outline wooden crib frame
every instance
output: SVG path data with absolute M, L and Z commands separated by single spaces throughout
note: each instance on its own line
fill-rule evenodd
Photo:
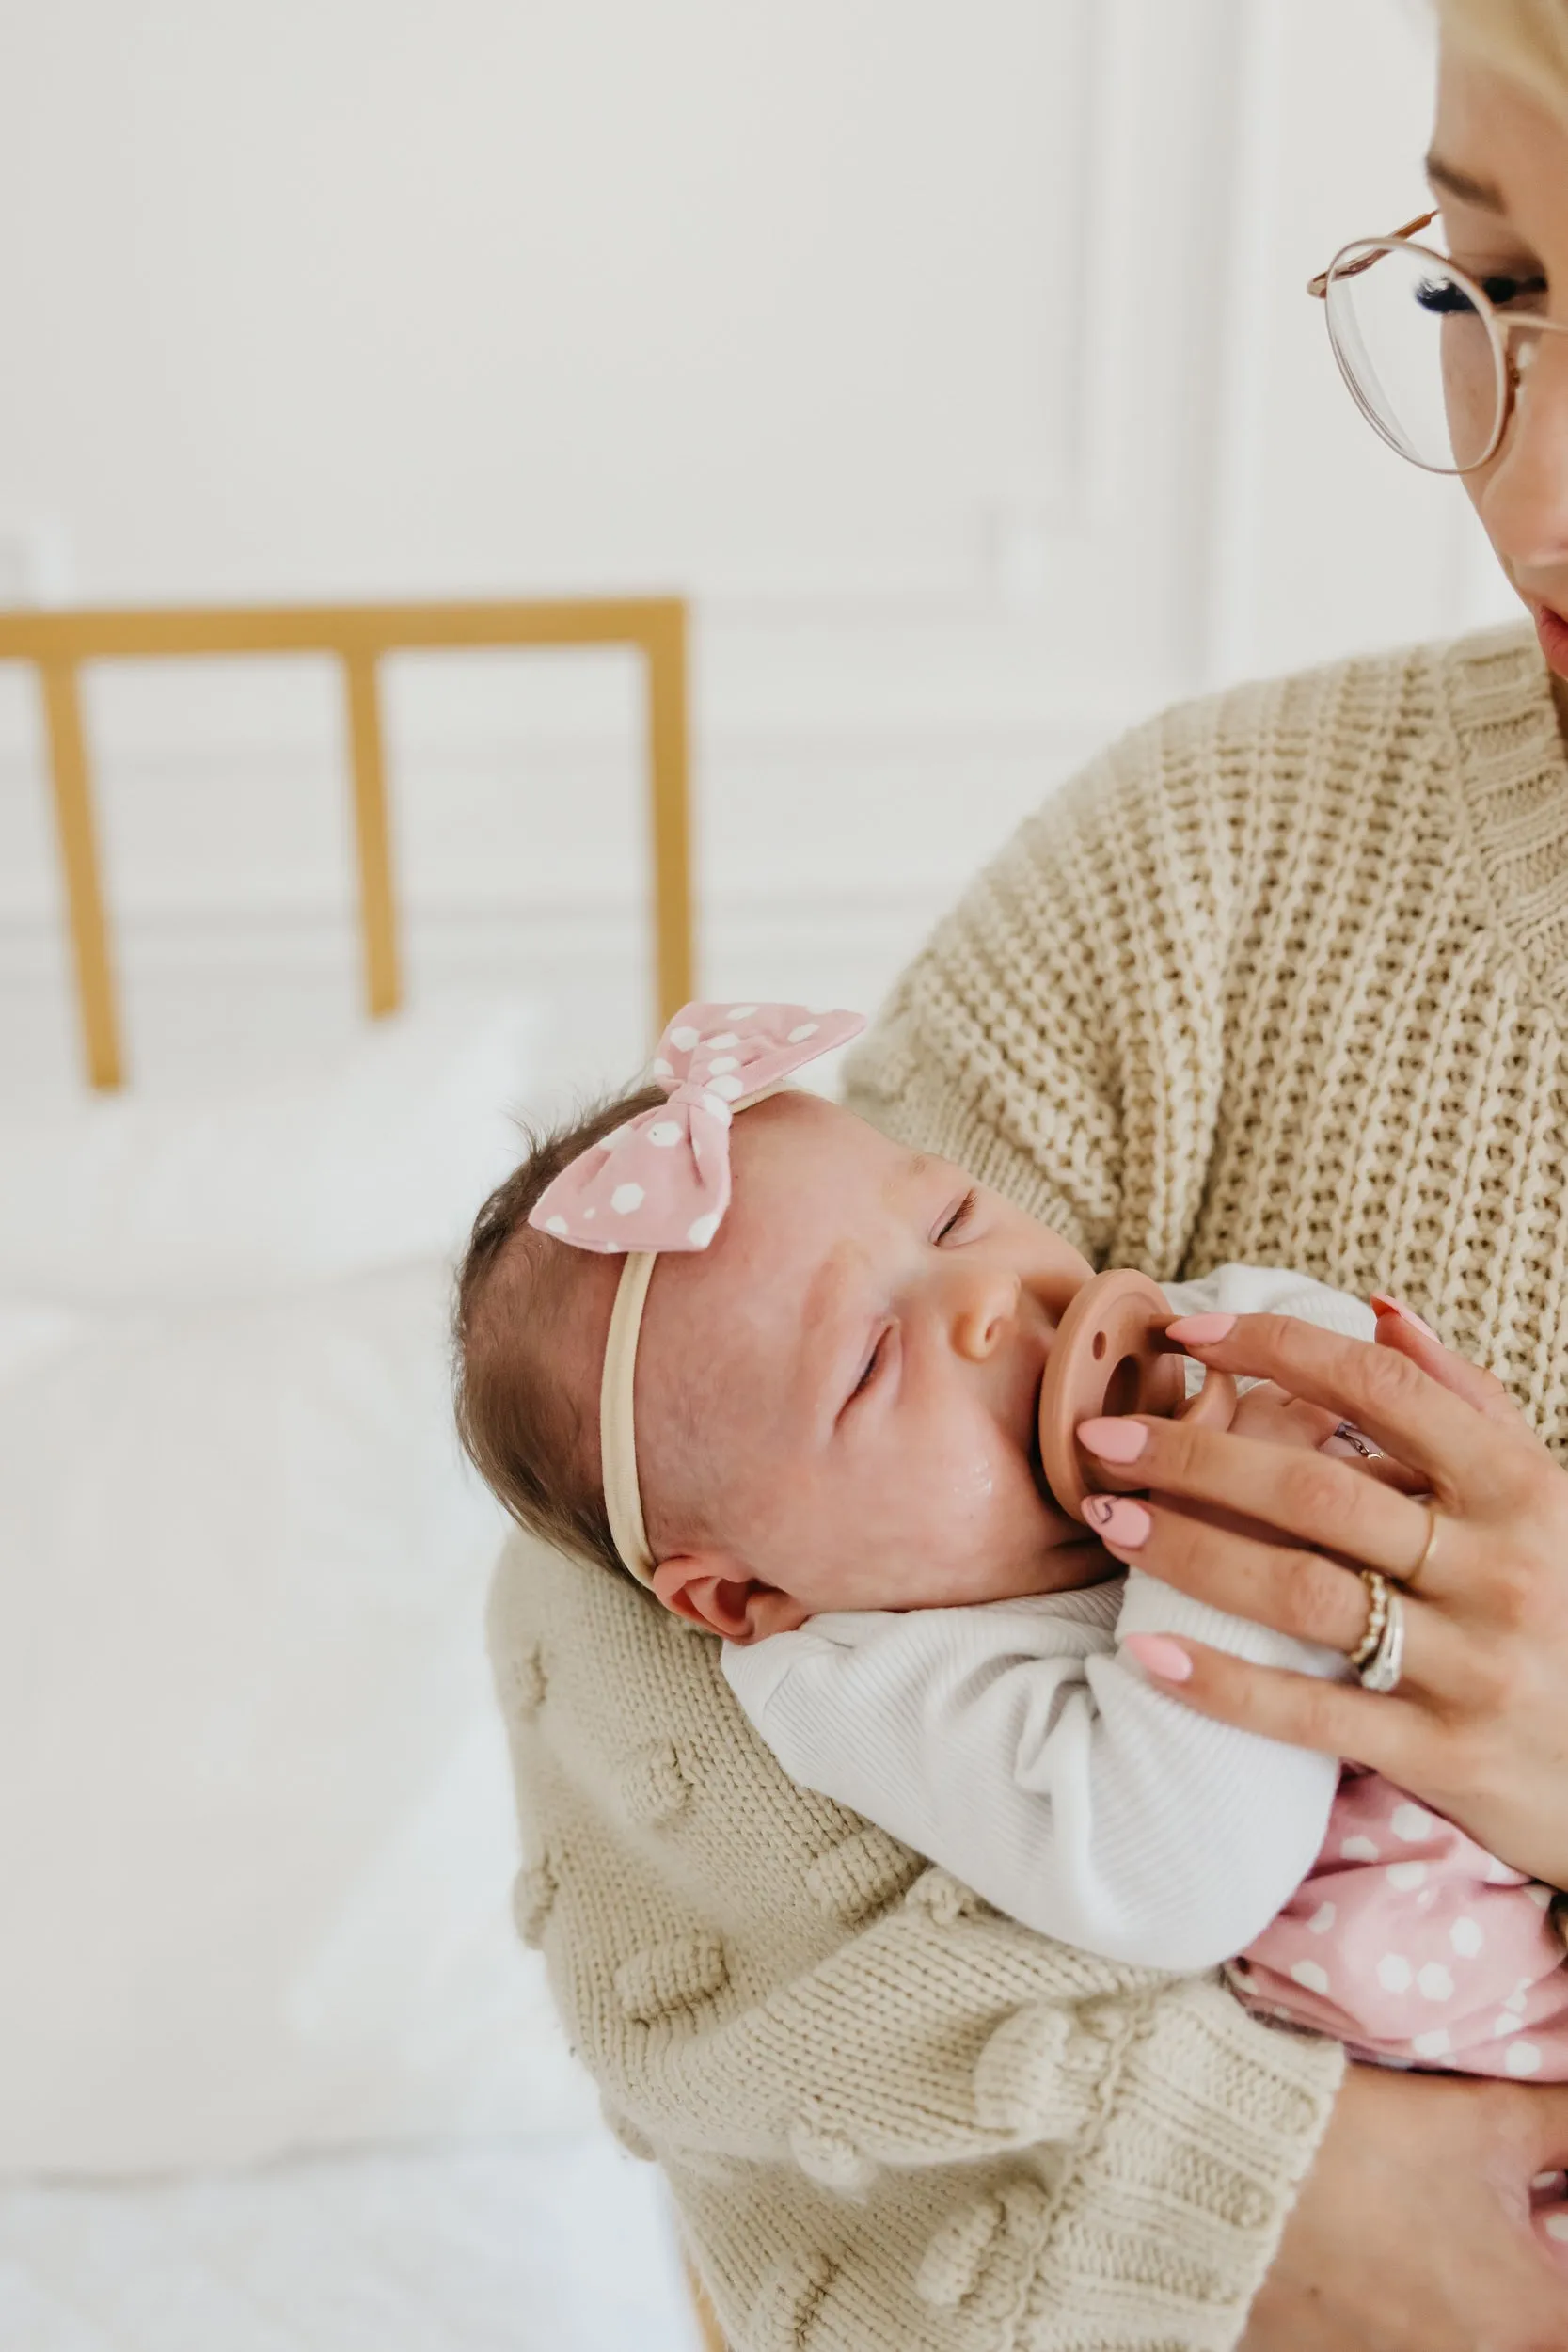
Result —
M 29 661 L 39 675 L 46 725 L 50 779 L 69 917 L 86 1073 L 94 1089 L 118 1089 L 126 1078 L 113 954 L 103 893 L 87 740 L 81 708 L 80 670 L 87 661 L 314 653 L 336 658 L 342 674 L 353 789 L 365 1005 L 373 1019 L 398 1009 L 402 983 L 378 670 L 380 657 L 397 650 L 630 645 L 645 662 L 646 788 L 657 1030 L 695 991 L 688 695 L 687 608 L 679 598 L 658 597 L 239 608 L 107 609 L 0 613 L 0 660 Z M 687 2275 L 705 2352 L 725 2352 L 714 2313 L 692 2266 Z
M 86 661 L 322 653 L 336 658 L 342 674 L 354 801 L 365 1002 L 372 1019 L 398 1008 L 402 988 L 378 674 L 379 658 L 395 650 L 628 645 L 641 651 L 645 662 L 647 795 L 656 1028 L 694 993 L 686 606 L 680 599 L 661 597 L 290 607 L 26 611 L 0 614 L 0 660 L 28 660 L 38 672 L 45 715 L 50 775 L 72 945 L 76 992 L 87 1075 L 92 1087 L 110 1090 L 124 1084 L 125 1063 L 94 813 L 89 751 L 81 708 L 80 670 Z

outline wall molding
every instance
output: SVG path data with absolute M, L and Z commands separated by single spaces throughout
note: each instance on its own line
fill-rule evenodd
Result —
M 410 946 L 439 978 L 532 964 L 560 967 L 639 957 L 644 904 L 633 892 L 603 892 L 451 898 L 414 911 L 404 927 Z M 116 942 L 120 965 L 149 978 L 189 979 L 204 970 L 246 975 L 329 976 L 356 968 L 357 945 L 353 906 L 335 900 L 260 908 L 237 904 L 198 913 L 179 905 L 139 909 L 119 923 Z M 849 892 L 802 888 L 730 893 L 704 914 L 703 939 L 709 947 L 798 940 L 852 942 L 870 947 L 898 940 L 941 915 L 959 885 L 952 882 Z M 0 985 L 26 987 L 55 982 L 64 967 L 65 935 L 60 918 L 30 911 L 0 923 Z
M 116 962 L 131 1085 L 178 1089 L 284 1074 L 346 1043 L 363 1024 L 357 932 L 348 907 L 135 915 L 119 926 Z M 481 1007 L 500 998 L 531 1002 L 541 1012 L 537 1073 L 541 1100 L 568 1099 L 622 1078 L 647 1049 L 652 994 L 652 953 L 641 909 L 620 893 L 451 903 L 405 924 L 405 1001 L 411 1009 Z M 700 930 L 698 986 L 707 993 L 874 1008 L 958 893 L 958 879 L 941 886 L 856 894 L 797 890 L 736 894 L 709 912 Z M 34 917 L 0 926 L 0 1092 L 10 1104 L 78 1095 L 82 1082 L 74 999 L 62 926 Z

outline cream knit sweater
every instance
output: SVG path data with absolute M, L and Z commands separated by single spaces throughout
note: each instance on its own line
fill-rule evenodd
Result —
M 1222 2352 L 1233 2345 L 1334 2099 L 1338 2049 L 1251 2022 L 1217 1984 L 1092 1959 L 1016 1927 L 874 1827 L 788 1783 L 738 1713 L 707 1640 L 684 1631 L 634 1586 L 516 1538 L 499 1566 L 490 1631 L 515 1764 L 527 1856 L 518 1908 L 525 1936 L 542 1942 L 567 2026 L 624 2139 L 664 2165 L 735 2352 Z M 1529 636 L 1514 631 L 1246 689 L 1164 718 L 1117 746 L 1027 824 L 914 963 L 853 1069 L 849 1099 L 886 1128 L 949 1153 L 1107 1261 L 1174 1278 L 1233 1260 L 1291 1265 L 1354 1291 L 1389 1283 L 1505 1375 L 1553 1442 L 1568 1440 L 1567 1070 L 1560 1024 L 1568 1000 L 1568 779 L 1545 673 Z

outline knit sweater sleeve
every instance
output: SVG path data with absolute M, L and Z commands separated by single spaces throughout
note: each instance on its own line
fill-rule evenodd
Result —
M 491 1614 L 492 1650 L 512 1744 L 526 1851 L 517 1904 L 526 1937 L 543 1947 L 559 2009 L 621 2137 L 664 2166 L 734 2352 L 1064 2352 L 1091 2341 L 1104 2352 L 1140 2352 L 1153 2342 L 1230 2352 L 1331 2108 L 1343 2060 L 1334 2044 L 1259 2026 L 1216 1983 L 1101 1960 L 1030 1933 L 872 1825 L 789 1782 L 735 1707 L 712 1644 L 666 1616 L 624 1581 L 517 1539 L 501 1561 Z M 1031 2322 L 1019 2336 L 1005 2313 L 1027 2307 Z
M 1224 988 L 1247 781 L 1230 740 L 1219 741 L 1223 717 L 1244 744 L 1236 696 L 1171 712 L 1117 743 L 1035 814 L 970 888 L 898 982 L 873 1032 L 847 1064 L 846 1100 L 866 1119 L 918 1148 L 942 1152 L 1073 1240 L 1097 1263 L 1138 1264 L 1162 1279 L 1179 1272 L 1201 1200 L 1224 1073 Z

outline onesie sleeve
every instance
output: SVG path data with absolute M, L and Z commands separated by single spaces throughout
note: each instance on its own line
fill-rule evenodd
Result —
M 1376 1316 L 1368 1301 L 1290 1269 L 1227 1263 L 1197 1279 L 1163 1284 L 1174 1316 L 1215 1311 L 1242 1314 L 1272 1313 L 1292 1316 L 1345 1336 L 1370 1342 L 1375 1337 Z
M 1333 1672 L 1336 1657 L 1230 1618 L 1135 1572 L 1089 1592 L 947 1610 L 822 1615 L 802 1629 L 724 1654 L 724 1674 L 757 1730 L 793 1779 L 850 1806 L 938 1863 L 1022 1924 L 1111 1960 L 1182 1971 L 1209 1968 L 1241 1950 L 1278 1911 L 1308 1869 L 1322 1840 L 1338 1772 L 1335 1761 L 1199 1717 L 1153 1686 L 1114 1646 L 1121 1629 L 1178 1632 L 1262 1661 Z

